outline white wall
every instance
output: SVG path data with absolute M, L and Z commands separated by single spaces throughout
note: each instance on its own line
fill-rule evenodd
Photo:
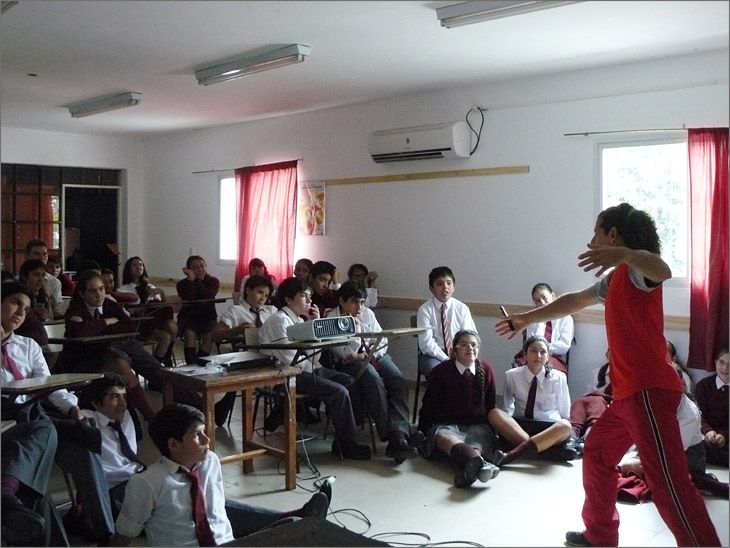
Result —
M 141 139 L 118 137 L 107 137 L 2 127 L 0 143 L 0 158 L 3 163 L 13 163 L 58 166 L 112 169 L 122 169 L 121 212 L 122 224 L 119 240 L 122 262 L 127 254 L 127 249 L 138 249 L 143 246 L 144 236 L 143 193 L 144 179 Z

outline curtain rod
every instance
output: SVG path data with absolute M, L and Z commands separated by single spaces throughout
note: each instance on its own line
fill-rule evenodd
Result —
M 567 133 L 562 134 L 565 136 L 583 136 L 608 134 L 625 133 L 653 132 L 681 131 L 686 130 L 686 126 L 683 124 L 681 128 L 667 128 L 645 129 L 622 130 L 585 132 Z
M 239 168 L 233 168 L 229 169 L 217 169 L 198 171 L 192 172 L 192 174 L 217 173 L 215 172 L 227 172 L 234 171 Z M 298 162 L 303 162 L 303 158 L 300 158 L 302 157 L 294 159 Z M 248 167 L 256 167 L 257 165 L 258 164 L 254 164 L 251 166 L 245 166 Z M 274 162 L 272 163 L 276 163 L 278 162 Z

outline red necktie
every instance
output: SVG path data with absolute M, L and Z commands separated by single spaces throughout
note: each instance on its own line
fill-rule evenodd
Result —
M 199 467 L 189 472 L 181 467 L 180 471 L 184 473 L 191 481 L 191 494 L 193 506 L 193 517 L 195 525 L 196 536 L 200 546 L 216 546 L 216 542 L 208 521 L 206 512 L 204 496 L 200 484 Z
M 525 418 L 533 419 L 534 415 L 533 415 L 536 396 L 537 386 L 538 382 L 537 380 L 537 376 L 534 376 L 529 389 L 528 397 L 525 409 Z
M 446 314 L 446 304 L 442 303 L 440 311 L 441 320 L 442 328 L 442 334 L 444 342 L 444 350 L 447 355 L 449 354 L 450 346 L 450 336 Z
M 546 324 L 545 328 L 544 337 L 548 342 L 551 342 L 553 326 L 551 321 L 547 321 Z
M 250 312 L 254 314 L 255 314 L 256 318 L 255 319 L 255 327 L 261 327 L 262 325 L 261 315 L 262 309 L 257 309 L 253 307 L 250 307 Z
M 17 366 L 15 362 L 10 356 L 7 349 L 8 342 L 4 342 L 1 347 L 2 351 L 2 364 L 5 368 L 11 372 L 15 380 L 20 380 L 24 379 L 24 376 Z

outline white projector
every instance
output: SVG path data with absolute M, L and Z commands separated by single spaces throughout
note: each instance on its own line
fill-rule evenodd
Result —
M 340 317 L 321 318 L 301 323 L 294 324 L 287 327 L 287 337 L 292 341 L 309 341 L 349 336 L 355 334 L 355 324 L 353 316 L 338 316 Z

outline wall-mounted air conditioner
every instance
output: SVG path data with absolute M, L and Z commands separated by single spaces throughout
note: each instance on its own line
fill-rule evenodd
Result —
M 373 160 L 378 163 L 446 158 L 465 158 L 470 156 L 470 136 L 468 127 L 465 121 L 445 123 L 377 131 L 370 134 L 368 144 L 368 150 Z

